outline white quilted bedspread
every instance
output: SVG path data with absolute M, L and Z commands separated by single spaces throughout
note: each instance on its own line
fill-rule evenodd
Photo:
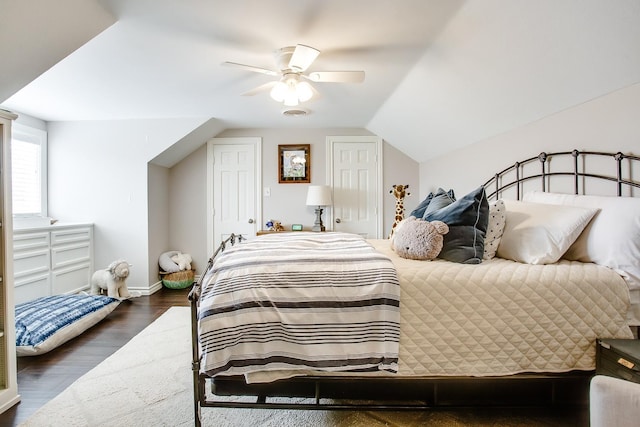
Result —
M 482 376 L 505 375 L 526 372 L 564 372 L 572 370 L 591 370 L 595 368 L 595 338 L 631 338 L 632 334 L 626 323 L 626 314 L 629 303 L 629 292 L 626 283 L 618 274 L 607 268 L 593 264 L 565 261 L 550 265 L 528 265 L 497 258 L 478 265 L 463 265 L 440 260 L 430 261 L 417 261 L 400 258 L 390 249 L 388 240 L 370 240 L 376 249 L 390 257 L 396 267 L 401 285 L 401 324 L 399 376 Z

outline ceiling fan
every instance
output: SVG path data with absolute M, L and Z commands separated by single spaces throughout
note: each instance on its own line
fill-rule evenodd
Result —
M 272 98 L 278 102 L 282 102 L 287 106 L 295 106 L 302 102 L 310 100 L 318 91 L 308 82 L 327 83 L 359 83 L 364 81 L 365 71 L 317 71 L 305 73 L 320 53 L 317 49 L 299 43 L 298 45 L 281 48 L 275 52 L 275 57 L 278 71 L 232 62 L 224 62 L 223 65 L 235 67 L 272 76 L 279 76 L 279 80 L 270 82 L 243 93 L 246 97 L 268 90 Z

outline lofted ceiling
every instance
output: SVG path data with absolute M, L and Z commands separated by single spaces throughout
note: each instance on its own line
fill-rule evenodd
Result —
M 0 102 L 3 107 L 49 121 L 104 120 L 195 117 L 223 124 L 222 128 L 352 127 L 369 129 L 419 162 L 533 121 L 640 81 L 640 3 L 636 0 L 540 0 L 232 0 L 58 0 L 53 8 L 47 0 L 24 0 L 13 5 L 1 20 L 14 23 L 11 33 L 3 32 L 0 51 L 18 64 L 0 82 Z M 302 106 L 310 111 L 305 117 L 286 117 L 266 92 L 244 97 L 242 93 L 275 79 L 267 75 L 221 66 L 225 60 L 276 70 L 274 50 L 300 43 L 315 47 L 322 52 L 308 71 L 337 70 L 364 70 L 367 78 L 360 84 L 314 83 L 319 95 Z M 45 27 L 44 35 L 34 30 Z M 17 60 L 29 55 L 30 61 Z

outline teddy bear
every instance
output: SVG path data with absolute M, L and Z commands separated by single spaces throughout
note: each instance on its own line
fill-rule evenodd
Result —
M 282 225 L 280 221 L 277 221 L 271 220 L 265 224 L 267 226 L 269 231 L 274 231 L 278 232 L 280 231 L 284 231 L 284 227 Z
M 411 216 L 401 221 L 397 226 L 391 240 L 391 247 L 400 257 L 417 260 L 431 260 L 435 259 L 443 248 L 443 236 L 449 232 L 449 228 L 447 224 L 441 221 L 427 221 Z
M 176 264 L 178 265 L 179 269 L 179 271 L 190 270 L 191 270 L 191 266 L 192 258 L 190 254 L 182 253 L 178 253 L 171 256 L 171 260 Z
M 126 299 L 132 297 L 127 287 L 126 280 L 130 272 L 130 264 L 124 260 L 118 260 L 111 263 L 107 269 L 98 270 L 92 275 L 91 282 L 91 288 L 90 290 L 92 295 L 99 295 L 102 290 L 106 290 L 109 297 L 121 299 Z

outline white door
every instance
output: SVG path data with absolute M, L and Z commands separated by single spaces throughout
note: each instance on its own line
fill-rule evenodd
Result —
M 330 170 L 328 174 L 331 178 L 331 185 L 333 189 L 333 209 L 332 214 L 333 230 L 359 234 L 367 238 L 381 238 L 382 232 L 382 209 L 380 205 L 382 199 L 380 193 L 382 185 L 381 181 L 382 171 L 381 149 L 382 143 L 381 139 L 377 137 L 332 137 L 327 137 Z
M 231 233 L 239 234 L 248 239 L 252 238 L 256 235 L 257 225 L 261 223 L 260 213 L 260 201 L 257 196 L 260 185 L 259 161 L 260 145 L 260 138 L 216 138 L 209 141 L 207 148 L 208 169 L 208 196 L 210 201 L 208 249 L 210 256 L 223 240 L 227 238 Z

